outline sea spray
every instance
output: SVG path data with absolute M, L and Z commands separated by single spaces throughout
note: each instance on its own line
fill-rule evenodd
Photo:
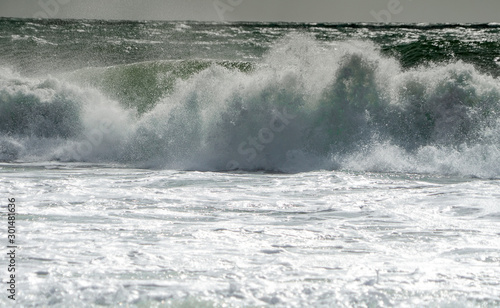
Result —
M 443 173 L 494 177 L 498 176 L 498 146 L 500 86 L 499 80 L 480 72 L 472 65 L 459 61 L 452 63 L 423 65 L 410 69 L 402 69 L 396 59 L 382 55 L 377 46 L 368 42 L 354 41 L 323 43 L 307 35 L 292 34 L 277 42 L 263 58 L 250 69 L 241 69 L 241 65 L 224 65 L 214 62 L 193 62 L 181 64 L 135 64 L 141 76 L 149 69 L 154 69 L 155 78 L 140 85 L 157 89 L 160 76 L 171 76 L 163 94 L 156 93 L 144 110 L 142 100 L 121 102 L 109 83 L 119 79 L 87 70 L 92 78 L 107 78 L 108 85 L 104 88 L 89 83 L 84 70 L 77 75 L 36 79 L 2 72 L 2 116 L 6 118 L 2 127 L 2 159 L 7 160 L 70 160 L 94 162 L 116 162 L 142 167 L 207 170 L 245 169 L 293 172 L 318 169 L 343 169 Z M 284 129 L 270 138 L 268 129 L 274 115 L 285 110 L 292 116 Z M 113 76 L 122 72 L 134 78 L 128 70 L 114 70 Z M 267 142 L 249 144 L 259 136 Z M 474 165 L 463 163 L 465 158 Z
M 498 111 L 500 66 L 493 60 L 500 55 L 500 24 L 444 25 L 412 24 L 235 23 L 77 20 L 43 20 L 0 18 L 0 194 L 16 201 L 19 241 L 16 303 L 21 307 L 164 306 L 182 307 L 217 306 L 357 307 L 364 306 L 500 307 L 499 240 L 500 137 Z M 5 288 L 0 307 L 12 307 L 9 291 Z

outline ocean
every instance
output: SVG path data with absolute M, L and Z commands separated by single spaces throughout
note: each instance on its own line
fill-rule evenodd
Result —
M 500 307 L 500 24 L 240 23 L 15 19 L 0 18 L 0 195 L 2 199 L 1 307 Z

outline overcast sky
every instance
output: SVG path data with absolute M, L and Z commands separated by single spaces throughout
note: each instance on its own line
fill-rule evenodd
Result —
M 321 22 L 464 22 L 500 22 L 500 0 L 342 0 L 0 0 L 0 16 L 7 17 L 76 18 L 109 19 L 197 20 L 208 21 L 298 21 Z

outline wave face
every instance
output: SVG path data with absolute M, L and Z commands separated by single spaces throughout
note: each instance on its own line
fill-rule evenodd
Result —
M 356 40 L 338 41 L 325 41 L 308 34 L 288 34 L 275 42 L 258 61 L 183 60 L 152 61 L 99 68 L 80 69 L 73 72 L 58 73 L 51 77 L 22 75 L 4 67 L 0 71 L 0 161 L 45 161 L 50 160 L 124 164 L 140 167 L 198 170 L 261 170 L 293 172 L 321 169 L 342 169 L 359 171 L 433 173 L 496 178 L 500 176 L 500 80 L 471 64 L 458 60 L 406 67 L 399 58 L 386 53 L 373 42 Z

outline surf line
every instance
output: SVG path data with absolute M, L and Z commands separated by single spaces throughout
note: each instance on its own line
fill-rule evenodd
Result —
M 256 159 L 258 155 L 258 152 L 262 152 L 268 144 L 272 143 L 275 137 L 275 133 L 280 133 L 284 131 L 286 127 L 290 124 L 290 120 L 294 120 L 297 116 L 287 112 L 285 107 L 282 112 L 276 111 L 273 112 L 273 116 L 269 123 L 269 127 L 263 127 L 258 132 L 257 137 L 249 136 L 246 141 L 241 142 L 238 147 L 238 153 L 242 156 L 246 156 L 246 161 L 250 163 Z M 236 160 L 231 160 L 226 165 L 226 170 L 234 170 L 239 169 L 240 163 Z

